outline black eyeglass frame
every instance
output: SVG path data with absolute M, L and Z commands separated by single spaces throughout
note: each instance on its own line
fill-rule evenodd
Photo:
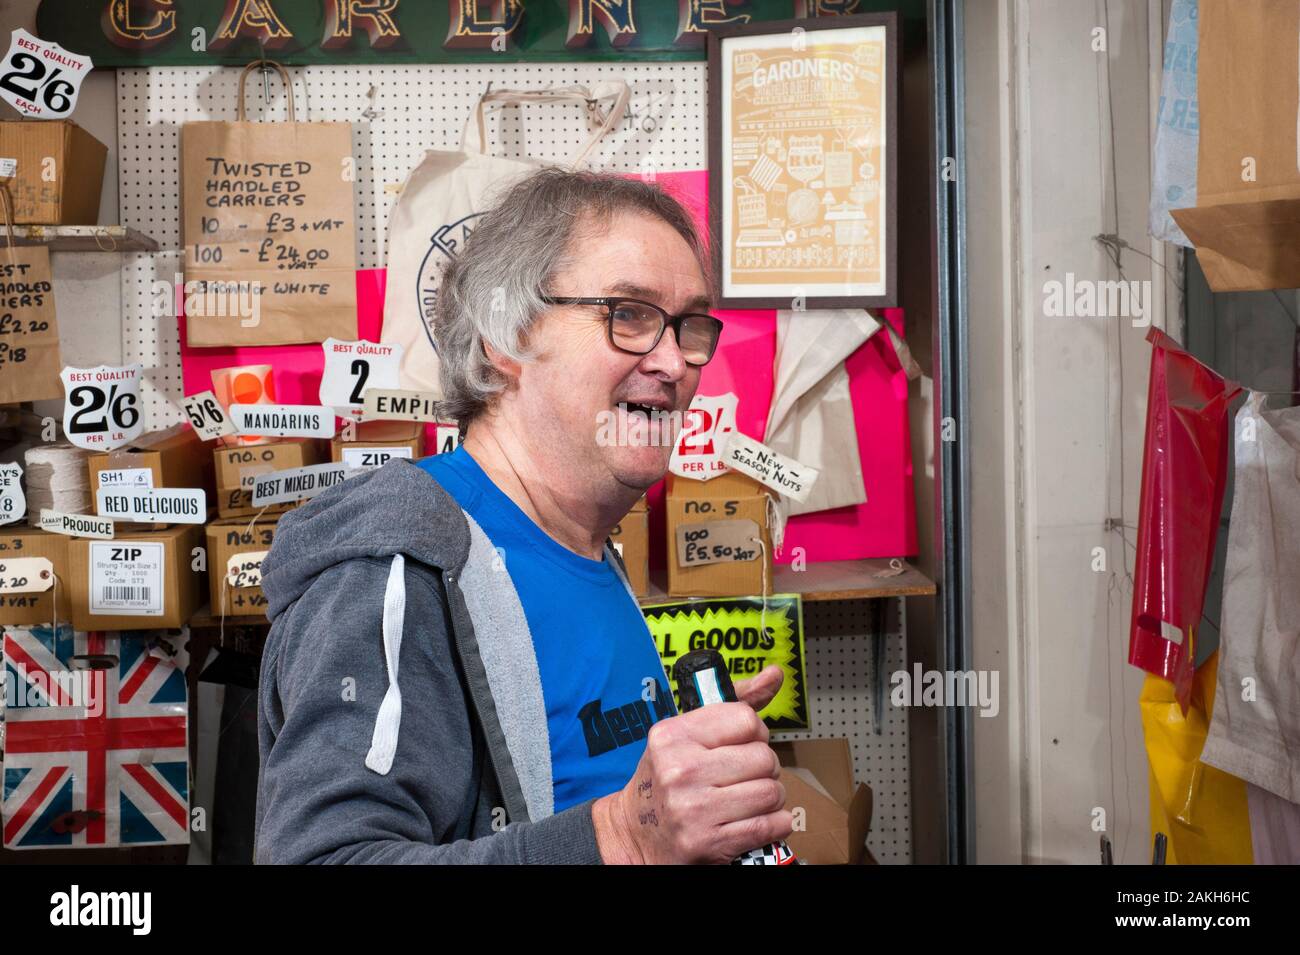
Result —
M 551 305 L 598 305 L 607 307 L 606 322 L 607 336 L 611 345 L 621 351 L 631 354 L 649 354 L 658 346 L 667 327 L 672 327 L 680 349 L 680 326 L 687 318 L 706 319 L 718 329 L 709 356 L 702 362 L 685 362 L 693 367 L 702 367 L 714 358 L 725 323 L 709 314 L 692 312 L 673 316 L 657 304 L 634 298 L 622 296 L 588 297 L 542 296 L 542 301 Z M 614 340 L 613 325 L 614 311 L 619 303 L 632 303 L 649 307 L 658 313 L 662 319 L 660 329 L 653 342 L 645 351 L 635 351 L 619 344 Z

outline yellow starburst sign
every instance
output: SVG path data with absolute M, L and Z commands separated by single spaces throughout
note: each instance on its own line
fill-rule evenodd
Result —
M 678 697 L 673 668 L 677 658 L 696 649 L 713 649 L 720 653 L 726 661 L 733 682 L 755 676 L 768 664 L 780 665 L 785 675 L 779 694 L 759 713 L 771 729 L 801 729 L 809 727 L 805 670 L 801 596 L 797 594 L 781 594 L 767 597 L 744 597 L 700 599 L 647 606 L 642 609 L 669 678 L 675 701 Z

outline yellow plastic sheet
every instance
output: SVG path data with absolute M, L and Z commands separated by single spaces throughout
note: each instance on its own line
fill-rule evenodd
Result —
M 1163 832 L 1168 838 L 1166 864 L 1253 864 L 1253 859 L 1245 781 L 1199 761 L 1213 708 L 1217 667 L 1217 651 L 1196 672 L 1189 709 L 1184 717 L 1175 699 L 1173 683 L 1148 674 L 1139 699 L 1149 763 L 1152 834 Z

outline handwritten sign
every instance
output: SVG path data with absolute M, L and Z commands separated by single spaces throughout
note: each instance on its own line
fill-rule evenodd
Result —
M 59 373 L 61 365 L 58 334 L 48 251 L 43 246 L 9 248 L 0 247 L 0 404 L 56 398 L 63 394 Z
M 12 30 L 10 48 L 0 64 L 0 98 L 28 117 L 38 119 L 66 119 L 75 108 L 82 80 L 90 73 L 93 65 L 91 58 L 72 53 L 57 44 L 35 37 L 22 28 Z
M 10 559 L 0 562 L 0 593 L 39 593 L 50 589 L 54 584 L 54 568 L 51 561 L 44 557 Z
M 26 501 L 21 482 L 22 466 L 16 463 L 0 465 L 0 525 L 10 524 L 22 519 L 26 512 Z
M 228 410 L 238 432 L 245 434 L 284 437 L 291 436 L 329 438 L 335 435 L 335 417 L 333 409 L 321 406 L 256 404 L 252 405 L 232 404 Z
M 289 122 L 189 122 L 181 128 L 182 213 L 186 279 L 217 290 L 209 310 L 205 297 L 204 314 L 187 316 L 187 339 L 192 346 L 319 342 L 331 335 L 345 338 L 356 331 L 355 242 L 350 125 L 346 123 L 294 122 L 291 110 Z
M 120 367 L 103 365 L 92 368 L 65 367 L 61 373 L 65 394 L 63 426 L 69 441 L 79 447 L 91 450 L 110 450 L 130 443 L 143 432 L 143 417 L 140 409 L 139 390 L 142 367 L 138 363 Z
M 725 446 L 723 460 L 726 465 L 751 477 L 768 487 L 794 500 L 801 502 L 805 501 L 820 472 L 776 451 L 740 432 L 734 432 Z
M 393 389 L 399 385 L 399 370 L 403 349 L 401 345 L 390 343 L 382 344 L 366 341 L 341 341 L 330 337 L 323 343 L 324 367 L 319 393 L 321 404 L 359 414 L 364 404 L 364 394 L 368 388 Z
M 261 580 L 261 565 L 269 550 L 262 550 L 238 553 L 231 555 L 227 562 L 226 573 L 226 580 L 229 587 L 238 588 L 260 586 Z
M 745 562 L 757 559 L 761 552 L 759 527 L 754 520 L 738 519 L 676 525 L 676 546 L 679 566 L 685 567 L 725 562 Z

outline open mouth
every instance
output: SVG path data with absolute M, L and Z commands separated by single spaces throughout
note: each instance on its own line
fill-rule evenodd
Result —
M 646 402 L 626 402 L 619 402 L 617 407 L 629 415 L 636 414 L 643 415 L 647 420 L 651 420 L 656 414 L 662 414 L 671 410 L 668 402 L 664 401 Z

